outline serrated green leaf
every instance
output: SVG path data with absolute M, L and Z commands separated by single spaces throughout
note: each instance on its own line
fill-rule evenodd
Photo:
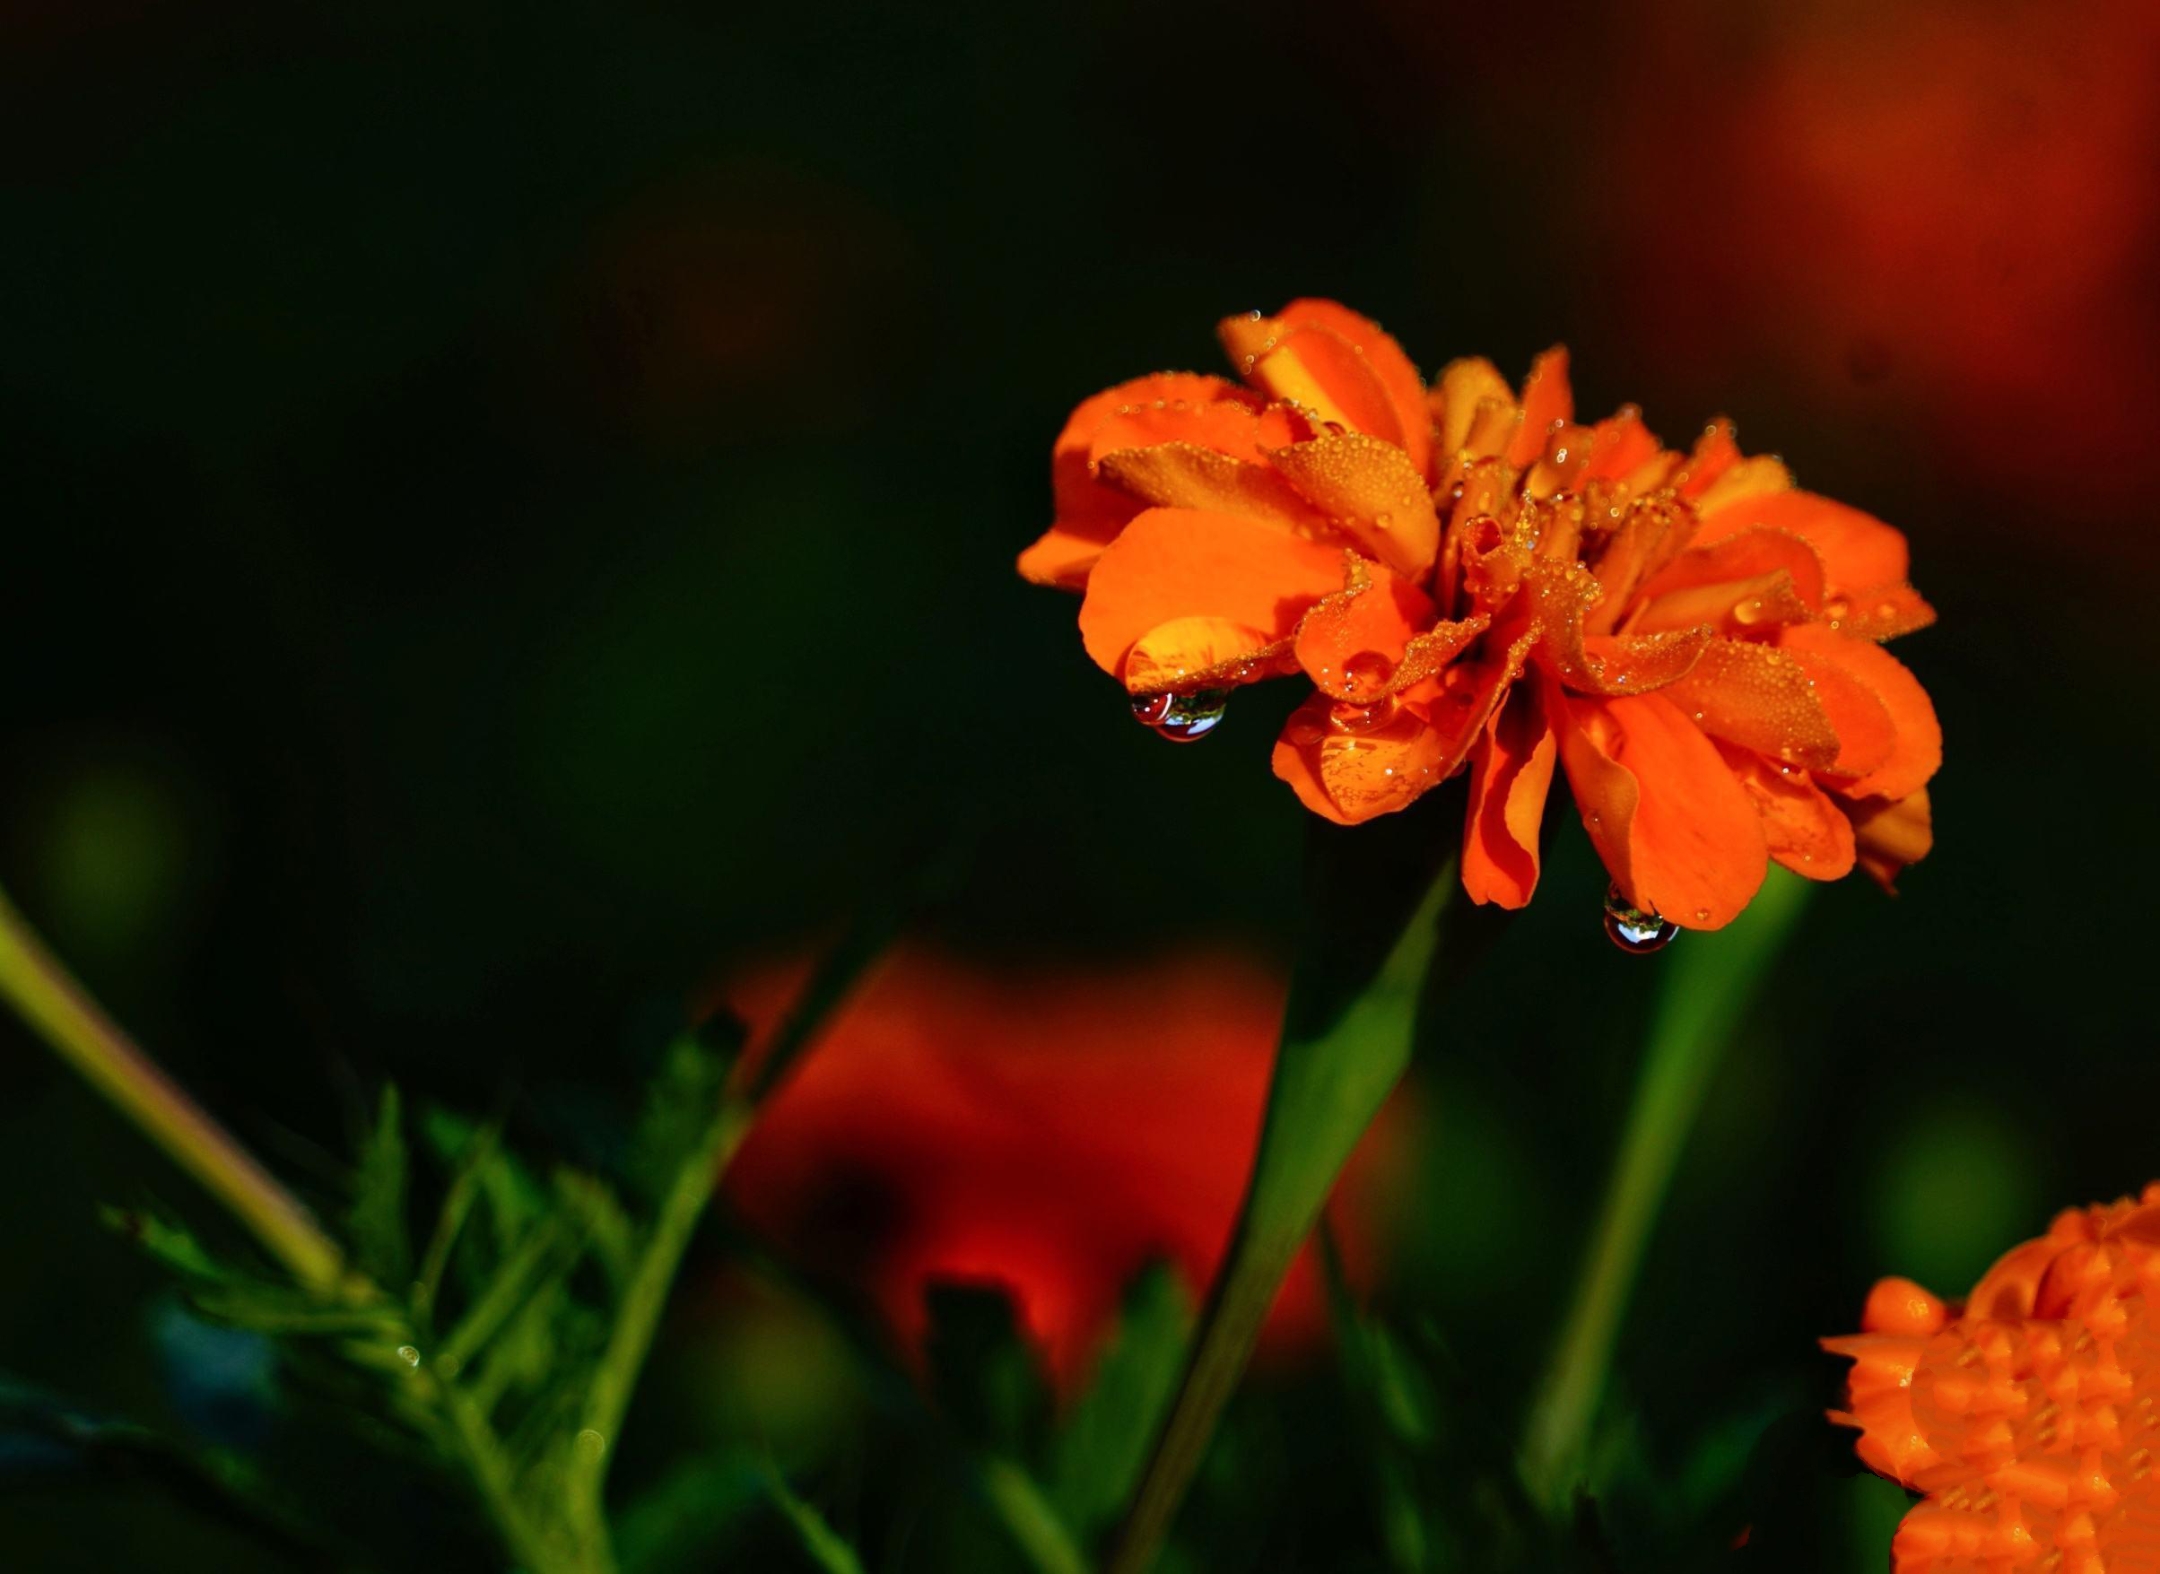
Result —
M 359 1268 L 393 1293 L 403 1295 L 411 1275 L 411 1248 L 406 1212 L 409 1164 L 398 1094 L 394 1085 L 384 1086 L 376 1120 L 363 1139 L 348 1220 Z
M 559 1280 L 574 1264 L 576 1253 L 569 1226 L 562 1219 L 550 1217 L 536 1226 L 510 1255 L 440 1345 L 434 1357 L 455 1371 L 464 1366 L 535 1294 Z
M 1115 1515 L 1136 1480 L 1175 1389 L 1195 1311 L 1181 1281 L 1167 1265 L 1157 1264 L 1143 1272 L 1128 1291 L 1117 1329 L 1098 1360 L 1089 1387 L 1074 1406 L 1053 1447 L 1049 1474 L 1050 1498 L 1064 1521 L 1081 1535 L 1093 1534 Z
M 853 1547 L 837 1533 L 814 1507 L 796 1495 L 777 1472 L 768 1469 L 764 1478 L 765 1493 L 795 1530 L 801 1547 L 822 1574 L 864 1574 L 863 1564 Z

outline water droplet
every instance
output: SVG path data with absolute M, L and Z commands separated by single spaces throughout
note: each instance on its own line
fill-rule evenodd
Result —
M 1377 529 L 1385 531 L 1391 528 L 1393 521 L 1392 512 L 1380 511 L 1374 517 L 1373 522 Z
M 1732 615 L 1736 623 L 1743 627 L 1750 626 L 1762 620 L 1766 612 L 1765 602 L 1757 596 L 1739 602 L 1733 609 Z
M 409 1367 L 416 1368 L 420 1365 L 422 1357 L 420 1351 L 414 1346 L 408 1344 L 398 1347 L 395 1353 L 398 1359 Z
M 1395 665 L 1389 658 L 1376 652 L 1363 652 L 1353 656 L 1344 664 L 1344 683 L 1358 696 L 1376 695 L 1385 688 L 1393 674 Z
M 588 1462 L 596 1461 L 604 1455 L 607 1447 L 607 1439 L 594 1428 L 583 1428 L 576 1434 L 575 1445 L 579 1456 Z
M 1133 697 L 1132 711 L 1135 718 L 1164 737 L 1177 742 L 1192 742 L 1206 736 L 1218 726 L 1225 714 L 1229 697 L 1229 690 L 1202 690 L 1189 694 L 1163 693 Z
M 1680 933 L 1679 926 L 1653 912 L 1631 906 L 1617 887 L 1611 887 L 1605 899 L 1603 920 L 1606 933 L 1619 948 L 1631 954 L 1646 955 L 1663 949 Z

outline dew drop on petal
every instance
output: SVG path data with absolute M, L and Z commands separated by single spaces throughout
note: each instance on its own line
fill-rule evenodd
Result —
M 1376 696 L 1385 689 L 1394 672 L 1394 664 L 1386 655 L 1367 651 L 1350 657 L 1344 667 L 1344 680 L 1357 697 Z
M 1176 742 L 1193 742 L 1205 737 L 1217 727 L 1226 713 L 1229 690 L 1199 690 L 1189 694 L 1165 693 L 1135 696 L 1132 701 L 1132 711 L 1135 718 L 1161 736 Z
M 1603 924 L 1608 937 L 1622 950 L 1634 955 L 1647 955 L 1664 949 L 1680 932 L 1679 926 L 1655 913 L 1633 907 L 1616 886 L 1608 890 L 1604 905 Z

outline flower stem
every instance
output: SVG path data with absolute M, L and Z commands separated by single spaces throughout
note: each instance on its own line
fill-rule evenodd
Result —
M 1432 835 L 1440 810 L 1426 810 L 1390 830 L 1318 828 L 1311 863 L 1318 880 L 1309 908 L 1311 932 L 1293 983 L 1254 1165 L 1227 1256 L 1200 1319 L 1180 1391 L 1117 1536 L 1107 1567 L 1111 1574 L 1144 1574 L 1152 1565 L 1246 1365 L 1279 1287 L 1316 1221 L 1341 1168 L 1409 1063 L 1418 1009 L 1442 957 L 1458 965 L 1474 949 L 1447 932 L 1466 913 L 1450 907 L 1459 885 L 1452 856 L 1434 870 L 1435 849 L 1453 841 Z
M 156 1066 L 100 1008 L 44 944 L 9 900 L 0 892 L 0 996 L 90 1084 L 234 1214 L 299 1284 L 319 1294 L 335 1290 L 343 1274 L 343 1256 L 306 1208 Z
M 1564 1511 L 1580 1479 L 1588 1438 L 1634 1281 L 1652 1228 L 1712 1077 L 1759 984 L 1790 934 L 1812 888 L 1809 881 L 1774 870 L 1744 914 L 1722 933 L 1683 936 L 1667 964 L 1631 1109 L 1572 1303 L 1531 1411 L 1520 1469 L 1531 1497 L 1554 1511 Z

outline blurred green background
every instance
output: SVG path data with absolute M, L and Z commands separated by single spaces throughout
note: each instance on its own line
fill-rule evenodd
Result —
M 321 1185 L 380 1079 L 512 1118 L 530 1142 L 575 1147 L 583 1102 L 620 1098 L 690 989 L 736 960 L 794 949 L 942 847 L 961 848 L 961 876 L 921 927 L 986 964 L 1227 940 L 1282 958 L 1295 926 L 1302 814 L 1265 764 L 1286 695 L 1247 695 L 1204 749 L 1163 747 L 1083 657 L 1069 600 L 1018 581 L 1010 558 L 1048 520 L 1047 445 L 1079 397 L 1142 370 L 1217 367 L 1216 317 L 1324 293 L 1380 318 L 1424 367 L 1479 352 L 1511 372 L 1564 338 L 1586 410 L 1633 401 L 1673 440 L 1720 412 L 1819 489 L 1897 523 L 1942 623 L 1899 649 L 1932 690 L 1948 739 L 1933 855 L 1890 902 L 1861 880 L 1823 891 L 1714 1093 L 1649 1261 L 1619 1362 L 1643 1457 L 1671 1470 L 1714 1424 L 1786 1416 L 1799 1460 L 1768 1516 L 1793 1567 L 1874 1569 L 1903 1495 L 1851 1474 L 1839 1436 L 1808 1423 L 1839 1377 L 1813 1340 L 1851 1327 L 1874 1276 L 1903 1271 L 1952 1294 L 2060 1206 L 2129 1192 L 2160 1173 L 2150 985 L 2157 745 L 2141 609 L 2159 559 L 2149 370 L 2155 218 L 2150 112 L 2094 106 L 2105 5 L 2023 42 L 2032 7 L 1973 7 L 1996 54 L 1935 57 L 1913 7 L 1430 8 L 1400 4 L 696 5 L 65 6 L 33 0 L 0 20 L 5 568 L 0 879 L 100 995 L 236 1130 L 302 1186 Z M 1567 1287 L 1607 1161 L 1657 963 L 1623 957 L 1599 933 L 1600 878 L 1571 814 L 1554 814 L 1546 884 L 1424 1055 L 1426 1184 L 1403 1201 L 1390 1295 L 1435 1314 L 1499 1407 L 1518 1401 Z M 0 1027 L 0 1374 L 183 1431 L 156 1276 L 93 1225 L 99 1202 L 197 1199 L 11 1021 Z M 22 1468 L 0 1490 L 4 1562 L 30 1570 L 289 1566 L 148 1483 Z M 786 1354 L 718 1360 L 684 1315 L 666 1357 L 711 1375 L 712 1415 L 675 1394 L 648 1449 L 713 1430 L 747 1370 L 785 1391 Z M 1949 129 L 1868 140 L 1885 50 Z M 1290 1522 L 1352 1520 L 1338 1566 L 1362 1568 L 1356 1482 L 1322 1475 Z M 1828 165 L 1776 84 L 1819 61 Z M 1992 179 L 2060 152 L 2064 174 L 2005 218 Z M 2035 279 L 2029 234 L 2096 252 L 2086 272 Z M 347 1489 L 386 1517 L 435 1513 L 361 1477 Z M 1913 244 L 1868 249 L 1877 199 Z

